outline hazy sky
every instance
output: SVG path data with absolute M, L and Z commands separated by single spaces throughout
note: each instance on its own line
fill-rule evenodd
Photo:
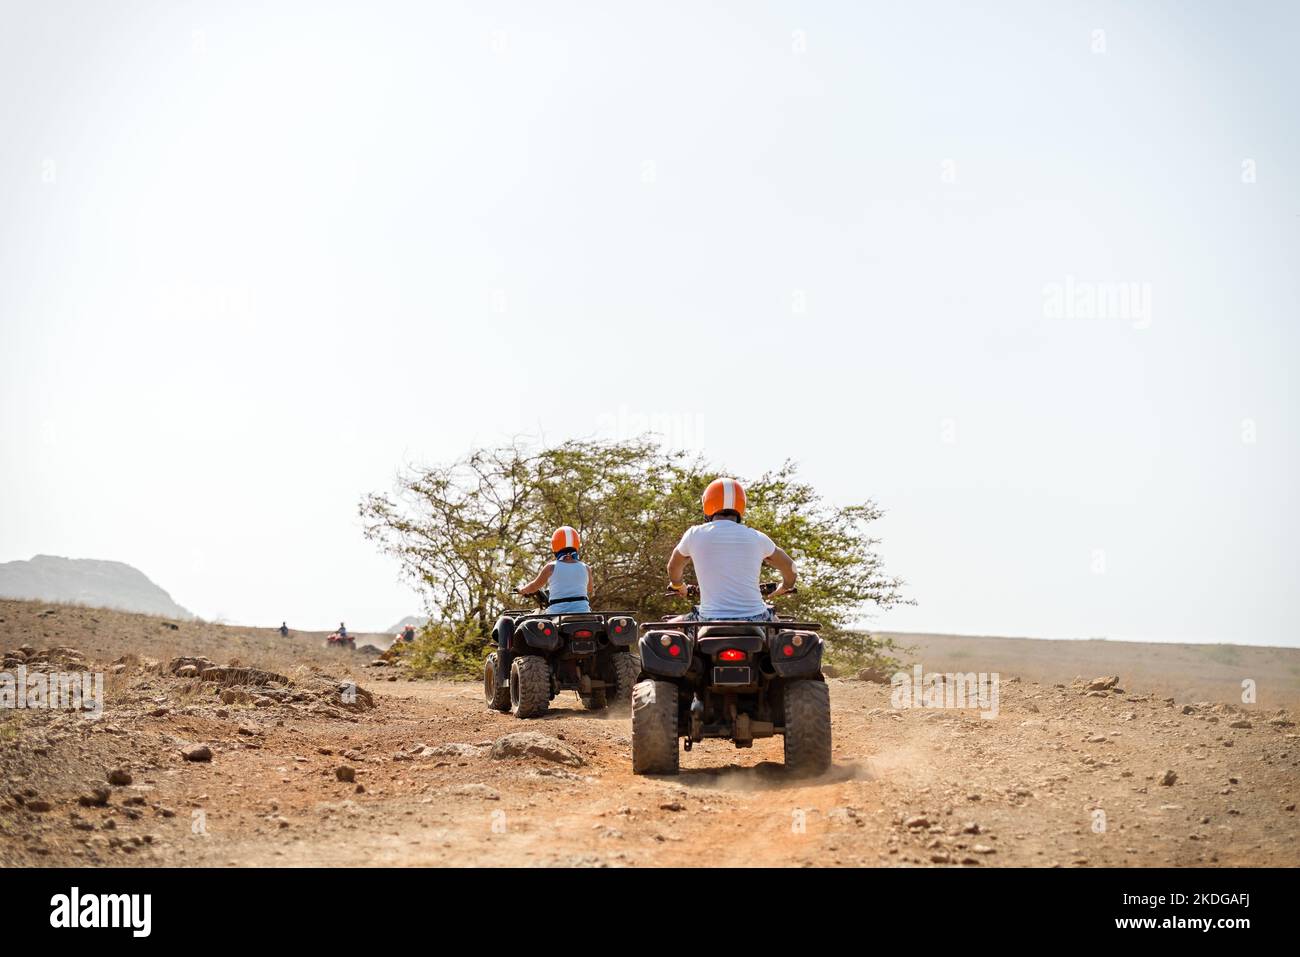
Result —
M 1300 287 L 1300 5 L 1292 3 L 638 3 L 0 2 L 0 562 L 44 553 L 129 561 L 200 615 L 258 624 L 383 628 L 419 606 L 392 564 L 362 539 L 355 507 L 363 492 L 389 489 L 402 462 L 438 462 L 513 435 L 626 437 L 651 427 L 745 476 L 794 458 L 832 502 L 879 501 L 884 557 L 920 604 L 879 616 L 879 627 L 995 634 L 1300 644 L 1297 370 Z

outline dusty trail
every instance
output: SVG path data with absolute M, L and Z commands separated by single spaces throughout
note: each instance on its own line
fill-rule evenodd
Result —
M 212 700 L 211 690 L 142 668 L 128 674 L 102 721 L 28 712 L 0 736 L 0 763 L 8 793 L 0 802 L 0 864 L 257 865 L 955 865 L 1295 865 L 1300 863 L 1294 802 L 1300 758 L 1291 719 L 1276 712 L 1176 704 L 1130 691 L 1090 697 L 1080 689 L 1003 680 L 1000 714 L 987 721 L 971 710 L 891 710 L 887 686 L 832 679 L 836 767 L 821 779 L 798 781 L 784 775 L 779 738 L 757 742 L 750 751 L 707 741 L 685 756 L 678 778 L 642 778 L 630 774 L 630 720 L 582 711 L 575 695 L 562 695 L 546 717 L 525 722 L 484 709 L 474 683 L 386 681 L 378 669 L 361 674 L 376 707 L 355 713 Z M 538 757 L 494 759 L 491 743 L 520 730 L 559 740 L 582 757 L 577 767 Z M 131 784 L 114 787 L 105 806 L 82 806 L 76 801 L 115 767 L 130 772 Z M 211 762 L 183 761 L 178 749 L 187 742 L 209 745 Z M 355 781 L 338 780 L 341 764 L 355 769 Z M 169 695 L 174 705 L 161 714 L 157 701 Z

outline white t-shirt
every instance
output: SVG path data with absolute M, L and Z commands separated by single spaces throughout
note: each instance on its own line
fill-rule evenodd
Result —
M 701 599 L 699 609 L 701 617 L 719 619 L 751 617 L 765 613 L 767 609 L 758 587 L 763 560 L 774 553 L 777 547 L 767 535 L 737 522 L 722 519 L 689 528 L 677 545 L 677 551 L 691 559 L 700 585 Z

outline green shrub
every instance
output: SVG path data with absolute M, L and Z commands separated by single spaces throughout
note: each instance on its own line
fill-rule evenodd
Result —
M 461 677 L 478 677 L 491 642 L 483 633 L 476 621 L 462 622 L 431 622 L 424 627 L 402 656 L 413 676 L 420 677 L 444 676 Z

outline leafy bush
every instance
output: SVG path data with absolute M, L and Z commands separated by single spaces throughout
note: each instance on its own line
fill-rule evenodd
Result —
M 430 622 L 417 635 L 416 639 L 404 648 L 401 656 L 411 673 L 417 677 L 448 676 L 470 676 L 478 674 L 483 664 L 485 644 L 477 623 L 472 620 L 458 623 Z
M 412 664 L 427 673 L 478 672 L 497 616 L 524 603 L 513 591 L 550 560 L 549 535 L 560 524 L 577 527 L 583 538 L 583 558 L 592 568 L 597 607 L 630 611 L 644 621 L 685 610 L 681 603 L 664 596 L 667 559 L 686 528 L 701 522 L 700 497 L 707 484 L 724 472 L 646 438 L 620 442 L 574 441 L 537 449 L 518 444 L 475 452 L 449 465 L 411 467 L 399 473 L 395 493 L 367 495 L 359 505 L 366 536 L 399 560 L 405 576 L 422 592 L 431 618 L 448 623 L 426 630 L 411 653 Z M 844 506 L 827 505 L 812 486 L 798 479 L 795 464 L 788 462 L 747 482 L 747 523 L 765 532 L 794 558 L 799 574 L 798 593 L 779 602 L 783 614 L 824 623 L 833 661 L 846 668 L 889 663 L 893 645 L 849 628 L 871 608 L 884 609 L 904 602 L 901 579 L 887 575 L 867 527 L 882 514 L 872 501 Z

